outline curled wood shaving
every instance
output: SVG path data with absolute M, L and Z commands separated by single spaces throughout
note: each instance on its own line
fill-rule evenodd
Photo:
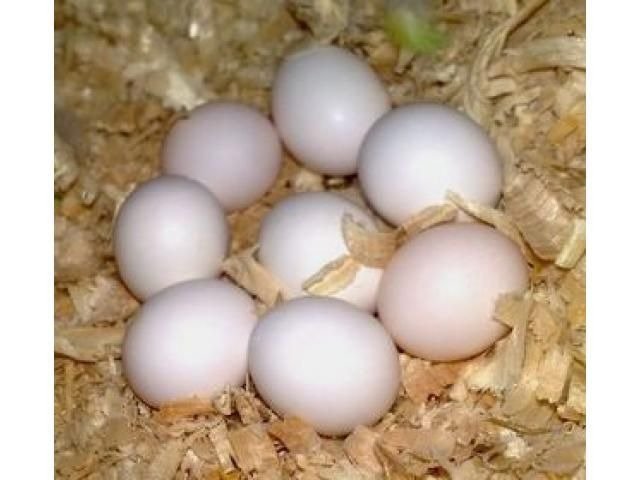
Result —
M 586 386 L 585 369 L 574 364 L 574 372 L 570 381 L 567 396 L 566 407 L 571 409 L 582 416 L 586 415 Z
M 255 398 L 252 394 L 241 388 L 236 388 L 232 390 L 232 395 L 235 408 L 239 415 L 242 423 L 246 425 L 254 423 L 259 423 L 263 421 L 255 402 Z
M 228 258 L 223 262 L 222 271 L 238 284 L 250 293 L 254 295 L 268 307 L 274 306 L 279 300 L 288 298 L 287 288 L 270 272 L 254 258 L 259 245 L 255 245 Z
M 442 395 L 449 386 L 453 385 L 462 371 L 467 365 L 467 361 L 434 364 L 428 361 L 401 354 L 400 358 L 402 370 L 402 383 L 410 399 L 415 403 L 421 403 L 426 401 L 430 395 L 438 396 Z
M 552 443 L 548 441 L 548 446 L 536 459 L 533 463 L 533 466 L 536 470 L 558 475 L 568 475 L 574 473 L 584 462 L 584 458 L 586 442 L 586 433 L 584 428 L 576 427 L 569 431 L 558 435 L 554 435 Z
M 222 418 L 212 426 L 208 436 L 214 447 L 217 459 L 221 467 L 223 473 L 228 473 L 236 470 L 232 458 L 233 450 L 228 436 L 229 434 L 226 424 Z
M 464 110 L 478 123 L 485 126 L 490 126 L 491 109 L 486 94 L 488 90 L 488 70 L 490 62 L 500 53 L 510 33 L 535 13 L 548 0 L 531 0 L 519 10 L 516 14 L 494 29 L 490 34 L 486 36 L 475 57 L 470 69 L 463 93 Z
M 253 472 L 263 472 L 272 471 L 278 468 L 278 457 L 272 442 L 267 434 L 263 425 L 259 423 L 255 423 L 236 430 L 229 431 L 228 436 L 229 441 L 233 449 L 233 456 L 239 468 L 246 474 Z
M 375 453 L 375 447 L 377 442 L 380 437 L 380 434 L 364 426 L 358 426 L 345 440 L 343 446 L 345 453 L 354 465 L 368 472 L 375 474 L 382 474 L 382 466 Z
M 561 250 L 555 260 L 555 264 L 560 267 L 569 269 L 573 267 L 584 254 L 586 250 L 586 221 L 579 218 L 573 220 L 572 229 Z
M 341 291 L 351 284 L 362 266 L 349 255 L 344 255 L 322 267 L 319 271 L 304 282 L 302 286 L 305 291 L 313 295 L 327 296 Z
M 161 406 L 161 408 L 153 413 L 153 418 L 159 422 L 165 424 L 170 424 L 180 419 L 187 417 L 206 414 L 215 413 L 216 411 L 211 401 L 198 398 L 195 398 L 174 402 Z
M 125 327 L 122 325 L 111 327 L 81 327 L 55 328 L 54 345 L 54 350 L 56 354 L 63 355 L 78 361 L 89 362 L 95 362 L 106 359 L 110 356 L 119 357 L 119 351 L 125 332 Z
M 162 445 L 149 465 L 145 476 L 146 478 L 162 480 L 171 480 L 175 478 L 175 475 L 185 454 L 187 447 L 183 439 L 172 439 Z
M 500 211 L 475 202 L 469 201 L 465 199 L 460 195 L 454 192 L 447 191 L 447 199 L 465 213 L 485 223 L 490 224 L 517 244 L 525 257 L 531 263 L 537 263 L 523 239 L 518 229 L 504 213 Z
M 561 204 L 559 199 L 533 173 L 519 173 L 505 186 L 504 193 L 505 211 L 514 222 L 537 256 L 546 260 L 554 260 L 562 250 L 574 230 L 573 220 L 570 215 Z
M 540 363 L 537 374 L 539 381 L 536 391 L 536 396 L 539 400 L 543 400 L 552 403 L 558 403 L 565 389 L 569 376 L 570 367 L 573 361 L 573 357 L 569 349 L 565 346 L 554 344 L 547 352 Z
M 82 323 L 86 324 L 100 322 L 115 322 L 124 320 L 134 313 L 139 303 L 118 280 L 110 276 L 98 275 L 94 279 L 82 281 L 68 287 L 69 295 Z
M 403 241 L 423 231 L 436 225 L 454 220 L 458 214 L 458 210 L 453 206 L 448 204 L 430 206 L 406 220 L 399 228 L 401 239 Z
M 568 136 L 574 132 L 578 132 L 581 147 L 584 147 L 586 139 L 586 103 L 583 97 L 575 103 L 573 107 L 556 121 L 547 134 L 547 139 L 552 143 L 559 146 Z
M 586 69 L 586 58 L 585 39 L 576 36 L 572 37 L 562 36 L 563 37 L 542 38 L 529 41 L 520 47 L 507 49 L 504 52 L 505 56 L 498 61 L 491 69 L 491 75 L 507 73 L 521 73 L 549 68 L 564 67 Z
M 354 260 L 363 265 L 371 267 L 384 267 L 396 250 L 398 237 L 397 232 L 373 232 L 368 230 L 356 221 L 350 213 L 346 213 L 342 219 L 342 234 L 349 253 Z
M 498 393 L 510 388 L 519 380 L 525 356 L 525 344 L 528 318 L 532 308 L 533 302 L 529 294 L 521 298 L 515 295 L 504 295 L 498 300 L 496 308 L 496 318 L 513 327 L 510 334 L 505 338 L 497 342 L 493 354 L 484 358 L 482 362 L 465 372 L 465 383 L 473 390 L 487 390 Z
M 297 417 L 285 417 L 284 420 L 275 422 L 269 425 L 267 432 L 282 442 L 290 453 L 307 455 L 318 451 L 322 446 L 321 439 L 312 427 Z
M 456 447 L 456 439 L 452 432 L 443 429 L 427 428 L 413 429 L 401 428 L 397 428 L 383 433 L 377 444 L 395 449 L 399 449 L 411 454 L 427 462 L 430 467 L 439 465 L 447 469 L 451 464 L 449 460 L 452 456 Z

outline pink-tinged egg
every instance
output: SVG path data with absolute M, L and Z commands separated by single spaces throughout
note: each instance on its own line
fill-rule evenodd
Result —
M 297 53 L 286 59 L 277 72 L 273 88 L 272 109 L 275 123 L 286 146 L 297 159 L 310 169 L 323 174 L 341 176 L 353 174 L 356 170 L 357 154 L 364 136 L 373 123 L 390 108 L 390 99 L 383 84 L 366 62 L 346 50 L 331 46 L 311 48 Z
M 528 269 L 526 260 L 515 243 L 495 229 L 480 223 L 455 223 L 432 228 L 415 236 L 396 252 L 387 266 L 381 282 L 378 301 L 378 316 L 400 348 L 411 354 L 428 360 L 451 361 L 470 357 L 483 351 L 508 332 L 508 328 L 493 318 L 495 303 L 501 294 L 522 292 L 528 287 Z
M 257 319 L 253 302 L 249 295 L 237 287 L 225 281 L 216 279 L 187 281 L 167 288 L 144 303 L 128 326 L 122 348 L 123 372 L 133 391 L 148 404 L 157 407 L 170 403 L 196 398 L 207 400 L 222 392 L 226 386 L 241 386 L 245 381 L 248 365 L 248 342 Z
M 258 392 L 271 408 L 281 415 L 297 416 L 310 424 L 320 433 L 327 435 L 345 435 L 359 425 L 372 425 L 390 409 L 397 395 L 400 382 L 400 365 L 395 345 L 380 323 L 371 315 L 341 300 L 318 297 L 305 297 L 286 302 L 267 313 L 260 321 L 251 336 L 249 350 L 249 367 L 251 376 Z
M 399 225 L 429 206 L 444 203 L 448 189 L 470 200 L 493 207 L 500 198 L 502 184 L 502 164 L 494 143 L 484 130 L 466 115 L 450 107 L 433 103 L 417 103 L 396 108 L 379 119 L 368 132 L 363 142 L 358 161 L 358 177 L 365 196 L 376 211 L 394 225 Z
M 229 240 L 229 229 L 224 211 L 215 197 L 201 184 L 183 177 L 166 175 L 141 184 L 125 200 L 117 215 L 113 235 L 115 258 L 121 278 L 135 296 L 143 300 L 173 284 L 192 279 L 212 277 L 219 273 L 228 248 Z
M 189 113 L 187 118 L 178 121 L 172 128 L 164 142 L 161 158 L 163 171 L 170 174 L 182 175 L 203 183 L 219 200 L 227 212 L 243 209 L 256 201 L 269 190 L 275 181 L 282 163 L 282 149 L 276 130 L 269 120 L 258 110 L 242 103 L 226 101 L 215 101 L 199 106 Z
M 303 283 L 317 273 L 327 264 L 349 253 L 342 234 L 342 219 L 345 214 L 349 214 L 358 222 L 366 228 L 375 231 L 376 227 L 373 219 L 361 207 L 334 193 L 324 192 L 304 192 L 287 197 L 276 204 L 263 220 L 260 228 L 258 260 L 288 288 L 288 294 L 291 298 L 308 294 L 303 290 Z M 349 286 L 331 295 L 345 300 L 365 310 L 371 311 L 375 309 L 377 292 L 383 269 L 362 266 Z

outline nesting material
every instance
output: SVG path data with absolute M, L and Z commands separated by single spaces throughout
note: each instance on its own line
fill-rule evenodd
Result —
M 55 98 L 56 108 L 55 169 L 55 478 L 144 478 L 189 480 L 316 479 L 581 479 L 585 478 L 586 371 L 585 76 L 585 4 L 579 0 L 460 0 L 430 3 L 430 16 L 447 38 L 445 46 L 429 54 L 418 54 L 394 44 L 382 27 L 385 15 L 397 2 L 322 0 L 228 2 L 200 0 L 170 3 L 110 1 L 76 2 L 60 0 L 55 7 Z M 431 363 L 401 353 L 402 391 L 391 411 L 372 427 L 359 427 L 344 439 L 323 438 L 299 418 L 278 418 L 253 391 L 249 381 L 241 388 L 230 388 L 210 402 L 184 402 L 153 410 L 136 398 L 123 378 L 119 351 L 125 327 L 139 306 L 118 279 L 112 256 L 112 222 L 119 204 L 135 186 L 159 174 L 159 151 L 167 131 L 185 111 L 210 100 L 225 99 L 250 103 L 268 115 L 274 73 L 283 56 L 304 46 L 332 43 L 345 47 L 368 62 L 383 81 L 395 106 L 426 99 L 458 107 L 480 124 L 496 142 L 504 167 L 503 197 L 496 208 L 479 207 L 452 192 L 444 205 L 428 209 L 396 229 L 382 226 L 378 232 L 367 231 L 345 216 L 342 227 L 349 254 L 331 261 L 308 281 L 307 288 L 320 294 L 346 287 L 359 267 L 385 265 L 395 249 L 418 232 L 463 213 L 499 229 L 519 244 L 531 267 L 531 288 L 523 295 L 506 295 L 496 304 L 495 318 L 512 329 L 510 334 L 479 356 L 459 363 Z M 287 156 L 274 186 L 259 202 L 230 216 L 233 254 L 222 268 L 228 277 L 256 296 L 262 312 L 287 297 L 284 288 L 254 257 L 260 221 L 278 200 L 299 191 L 335 191 L 365 205 L 356 181 L 310 174 Z

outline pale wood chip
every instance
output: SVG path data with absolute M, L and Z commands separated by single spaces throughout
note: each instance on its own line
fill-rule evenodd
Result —
M 468 363 L 467 361 L 442 363 L 435 363 L 401 354 L 402 379 L 402 383 L 410 399 L 415 403 L 421 403 L 427 401 L 428 397 L 432 395 L 439 396 L 443 394 L 449 386 L 453 385 L 461 373 Z
M 464 199 L 461 195 L 451 191 L 447 191 L 447 199 L 459 208 L 465 213 L 476 219 L 493 226 L 499 231 L 516 243 L 527 260 L 531 263 L 536 263 L 536 259 L 532 255 L 530 250 L 525 243 L 520 232 L 516 226 L 505 213 L 490 207 Z
M 322 445 L 321 439 L 312 427 L 302 420 L 296 417 L 285 417 L 284 420 L 271 423 L 268 428 L 268 433 L 282 442 L 289 452 L 296 454 L 309 455 L 321 449 Z
M 507 337 L 497 342 L 493 354 L 486 357 L 480 362 L 465 372 L 465 382 L 471 390 L 487 390 L 498 393 L 511 387 L 519 380 L 523 365 L 523 361 L 525 357 L 525 345 L 528 320 L 533 303 L 531 297 L 527 293 L 520 302 L 513 303 L 513 296 L 504 296 L 498 301 L 496 311 L 506 308 L 501 306 L 501 302 L 508 302 L 510 311 L 514 311 L 512 319 L 513 329 Z
M 561 203 L 560 198 L 532 173 L 518 173 L 505 186 L 504 193 L 505 211 L 513 221 L 538 257 L 547 260 L 555 260 L 574 231 L 573 217 L 566 210 Z
M 568 347 L 556 344 L 548 350 L 539 366 L 538 373 L 539 382 L 536 391 L 536 397 L 540 400 L 544 400 L 553 403 L 557 403 L 560 399 L 563 393 L 568 380 L 570 368 L 573 361 L 572 355 Z
M 398 235 L 396 231 L 388 232 L 370 231 L 357 222 L 350 213 L 346 213 L 342 219 L 342 234 L 349 253 L 353 259 L 363 265 L 376 268 L 383 267 L 387 264 L 397 247 Z
M 233 456 L 240 469 L 246 474 L 253 472 L 264 472 L 271 471 L 278 467 L 278 457 L 274 446 L 265 429 L 264 425 L 257 423 L 234 430 L 228 431 L 228 438 L 233 449 Z
M 576 265 L 576 264 L 584 254 L 586 250 L 586 222 L 584 219 L 576 218 L 573 222 L 572 228 L 567 239 L 555 260 L 555 264 L 560 267 L 569 269 Z
M 232 389 L 232 395 L 235 408 L 239 415 L 242 423 L 246 425 L 262 422 L 262 418 L 255 404 L 255 399 L 252 394 L 241 388 Z
M 558 67 L 567 68 L 586 69 L 586 60 L 585 39 L 577 36 L 564 36 L 560 37 L 542 38 L 529 41 L 521 46 L 504 50 L 504 56 L 491 67 L 490 76 L 514 73 L 523 73 L 531 71 Z
M 586 415 L 586 380 L 584 367 L 580 367 L 576 365 L 573 370 L 573 372 L 569 386 L 567 397 L 566 406 L 572 409 L 583 416 Z
M 259 247 L 255 245 L 228 258 L 223 262 L 222 271 L 238 284 L 263 302 L 269 307 L 275 305 L 279 300 L 288 298 L 287 288 L 277 278 L 255 259 L 255 253 Z
M 343 447 L 346 454 L 353 464 L 366 471 L 376 474 L 382 473 L 382 466 L 378 458 L 375 453 L 375 446 L 380 436 L 380 434 L 364 426 L 358 426 L 344 441 Z
M 458 210 L 450 204 L 446 204 L 429 206 L 420 212 L 412 216 L 399 226 L 400 237 L 398 241 L 402 242 L 411 237 L 427 229 L 442 223 L 452 221 L 458 216 Z
M 132 296 L 120 281 L 112 277 L 98 274 L 94 279 L 81 281 L 74 285 L 69 286 L 67 290 L 82 323 L 86 324 L 100 322 L 115 322 L 124 320 L 134 313 L 139 305 L 138 301 Z
M 158 410 L 153 413 L 153 418 L 160 423 L 169 424 L 186 417 L 215 413 L 216 410 L 211 401 L 198 398 L 193 398 L 162 405 L 159 410 Z
M 55 329 L 54 344 L 54 350 L 56 354 L 63 355 L 78 361 L 89 362 L 95 362 L 106 359 L 110 356 L 119 357 L 120 353 L 120 348 L 125 333 L 125 329 L 124 325 L 110 327 L 63 327 Z
M 343 255 L 337 259 L 328 263 L 317 272 L 304 282 L 302 286 L 305 291 L 313 295 L 327 296 L 342 291 L 352 283 L 361 267 L 361 265 L 349 255 Z
M 178 469 L 187 449 L 187 445 L 183 439 L 172 439 L 162 445 L 149 465 L 146 473 L 145 478 L 161 480 L 171 480 L 175 478 L 175 474 Z
M 229 438 L 229 433 L 225 422 L 222 418 L 212 426 L 208 436 L 214 448 L 217 459 L 224 474 L 236 470 L 232 457 L 233 450 Z

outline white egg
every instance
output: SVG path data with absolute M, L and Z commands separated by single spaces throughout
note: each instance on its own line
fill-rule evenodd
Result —
M 237 210 L 247 207 L 259 199 L 275 183 L 282 161 L 282 149 L 276 130 L 269 120 L 258 110 L 250 106 L 236 102 L 216 101 L 199 106 L 189 113 L 187 118 L 178 121 L 173 127 L 165 140 L 161 156 L 163 172 L 182 175 L 203 183 L 210 189 L 228 212 Z
M 495 145 L 485 131 L 467 116 L 448 106 L 429 103 L 419 103 L 399 107 L 386 114 L 375 123 L 364 139 L 358 161 L 358 176 L 363 192 L 375 210 L 392 224 L 399 225 L 428 206 L 444 203 L 447 190 L 454 191 L 469 200 L 492 206 L 499 200 L 502 183 L 502 164 Z
M 514 242 L 494 228 L 478 223 L 454 223 L 431 228 L 415 236 L 395 253 L 385 270 L 380 287 L 378 306 L 379 318 L 399 346 L 412 355 L 435 361 L 449 361 L 467 358 L 483 351 L 508 332 L 508 327 L 493 318 L 495 303 L 501 294 L 522 292 L 528 287 L 528 270 L 527 263 L 519 248 Z
M 366 228 L 372 230 L 376 228 L 373 220 L 363 209 L 346 199 L 336 194 L 327 192 L 306 192 L 290 196 L 276 204 L 263 220 L 260 228 L 258 260 L 286 286 L 291 297 L 306 295 L 302 284 L 327 264 L 347 254 L 348 250 L 342 234 L 342 218 L 347 213 Z M 366 267 L 361 267 L 351 284 L 331 296 L 345 300 L 365 310 L 374 311 L 378 287 L 383 269 Z
M 286 59 L 277 72 L 273 88 L 272 109 L 275 123 L 286 146 L 297 159 L 310 169 L 323 174 L 343 176 L 355 173 L 358 151 L 365 134 L 374 122 L 390 108 L 390 100 L 385 87 L 367 63 L 346 50 L 330 46 L 311 48 L 297 53 Z
M 245 381 L 248 365 L 248 344 L 250 335 L 257 321 L 254 304 L 249 295 L 229 282 L 217 279 L 187 281 L 167 288 L 144 303 L 128 326 L 122 348 L 122 359 L 124 373 L 133 391 L 148 404 L 157 407 L 173 402 L 183 401 L 194 397 L 207 400 L 222 392 L 226 386 L 241 386 Z
M 398 355 L 394 343 L 379 322 L 371 315 L 340 300 L 317 297 L 308 297 L 290 301 L 278 306 L 263 317 L 251 336 L 249 351 L 249 367 L 251 376 L 257 390 L 268 405 L 281 415 L 297 416 L 310 424 L 320 433 L 328 435 L 344 435 L 359 425 L 372 425 L 391 408 L 398 392 L 400 381 L 400 368 Z
M 229 229 L 223 209 L 214 196 L 201 184 L 183 177 L 167 175 L 149 181 L 138 186 L 123 203 L 117 215 L 113 235 L 115 257 L 121 278 L 134 295 L 140 299 L 145 299 L 173 284 L 191 279 L 213 277 L 219 273 L 228 248 L 229 238 Z

